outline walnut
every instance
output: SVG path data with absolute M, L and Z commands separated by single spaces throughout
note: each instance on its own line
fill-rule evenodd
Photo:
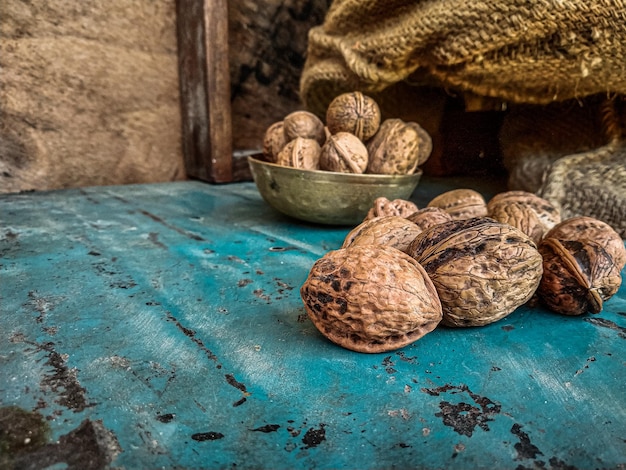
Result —
M 442 317 L 442 309 L 433 284 L 422 267 L 413 259 L 404 253 L 392 247 L 377 245 L 373 246 L 357 246 L 331 251 L 315 262 L 300 291 L 307 314 L 319 331 L 329 340 L 347 349 L 367 353 L 380 353 L 400 348 L 414 342 L 436 328 Z
M 278 121 L 269 126 L 266 131 L 264 136 L 262 153 L 266 160 L 273 163 L 276 163 L 278 154 L 286 144 L 287 142 L 284 131 L 284 126 L 283 121 Z
M 321 147 L 326 139 L 326 135 L 323 122 L 317 116 L 310 112 L 306 111 L 294 111 L 283 118 L 285 139 L 288 142 L 298 137 L 308 138 L 316 140 Z
M 452 217 L 443 209 L 436 207 L 425 207 L 409 215 L 407 219 L 414 223 L 423 231 L 438 224 L 452 220 Z
M 379 130 L 367 144 L 370 159 L 366 172 L 374 174 L 410 174 L 414 172 L 420 162 L 426 160 L 432 151 L 432 141 L 429 135 L 415 123 L 407 123 L 399 119 L 386 119 L 380 126 Z
M 548 201 L 532 193 L 524 191 L 506 191 L 496 194 L 487 204 L 487 210 L 490 215 L 498 205 L 503 204 L 516 203 L 531 208 L 536 214 L 544 229 L 544 234 L 562 220 L 558 209 Z
M 546 237 L 540 243 L 538 248 L 543 258 L 543 276 L 537 291 L 538 296 L 548 308 L 558 313 L 566 315 L 578 315 L 588 312 L 596 314 L 602 310 L 604 301 L 608 300 L 618 291 L 621 284 L 621 278 L 620 271 L 613 257 L 605 250 L 601 244 L 591 240 L 562 240 L 552 237 Z
M 279 153 L 277 157 L 276 163 L 283 166 L 288 166 L 301 169 L 314 170 L 319 168 L 320 147 L 316 140 L 298 137 L 287 143 Z
M 592 240 L 598 243 L 606 250 L 621 271 L 626 265 L 626 248 L 620 235 L 608 224 L 600 220 L 586 216 L 579 216 L 564 220 L 553 227 L 545 236 L 547 238 L 556 238 L 560 240 L 576 240 L 581 241 L 588 240 Z
M 502 203 L 495 205 L 489 213 L 490 217 L 502 223 L 511 225 L 519 229 L 531 238 L 535 243 L 539 243 L 543 236 L 544 232 L 544 227 L 536 213 L 531 207 L 514 202 Z
M 386 216 L 370 219 L 365 221 L 351 231 L 345 238 L 342 248 L 350 246 L 365 245 L 384 245 L 393 247 L 401 251 L 405 251 L 414 239 L 421 231 L 418 226 L 405 218 L 400 216 Z
M 369 219 L 366 219 L 358 225 L 351 230 L 346 236 L 343 241 L 342 248 L 345 248 L 349 246 L 359 234 L 371 225 L 377 224 L 379 220 L 388 216 L 382 216 L 378 217 L 374 217 Z
M 362 141 L 352 134 L 345 132 L 340 132 L 328 137 L 325 144 L 321 147 L 320 162 L 320 169 L 328 171 L 347 173 L 363 173 L 367 167 L 368 159 L 368 153 L 366 148 Z
M 443 307 L 443 324 L 450 326 L 481 326 L 500 320 L 528 301 L 533 295 L 540 281 L 542 273 L 542 258 L 532 240 L 517 228 L 483 217 L 461 220 L 454 220 L 436 225 L 418 235 L 407 249 L 407 253 L 422 265 L 435 285 Z
M 396 199 L 391 201 L 384 197 L 380 197 L 375 199 L 374 203 L 366 215 L 365 220 L 366 220 L 376 217 L 395 215 L 403 217 L 407 217 L 417 211 L 418 207 L 412 201 L 400 199 Z
M 485 200 L 481 194 L 474 190 L 468 189 L 456 189 L 442 193 L 434 198 L 428 203 L 427 207 L 437 207 L 442 209 L 449 213 L 453 220 L 459 220 L 477 217 L 482 217 L 487 215 L 487 208 Z
M 353 134 L 361 140 L 366 141 L 372 137 L 377 131 L 380 125 L 381 115 L 379 107 L 374 99 L 357 91 L 348 93 L 341 94 L 334 98 L 327 108 L 326 117 L 326 125 L 331 133 L 346 132 Z

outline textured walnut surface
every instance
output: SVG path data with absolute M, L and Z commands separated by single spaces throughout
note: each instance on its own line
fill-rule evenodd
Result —
M 544 228 L 544 234 L 561 221 L 560 211 L 555 206 L 545 199 L 540 197 L 535 194 L 525 191 L 517 190 L 515 191 L 507 191 L 499 193 L 489 200 L 487 204 L 488 213 L 490 214 L 496 210 L 498 206 L 514 203 L 527 207 L 534 211 Z
M 315 139 L 301 137 L 297 137 L 287 143 L 278 154 L 275 162 L 280 165 L 309 170 L 315 170 L 319 168 L 319 161 L 321 149 L 319 145 Z
M 407 219 L 416 224 L 420 229 L 425 230 L 433 226 L 452 220 L 452 217 L 443 209 L 435 207 L 425 207 L 409 215 Z
M 539 243 L 544 234 L 544 226 L 539 219 L 536 212 L 531 208 L 525 205 L 520 204 L 516 202 L 506 202 L 495 205 L 489 212 L 489 216 L 495 220 L 502 223 L 508 224 L 519 229 L 531 238 L 535 243 Z
M 333 134 L 340 132 L 348 132 L 354 135 L 363 141 L 367 141 L 376 133 L 379 128 L 381 117 L 380 110 L 375 100 L 368 96 L 360 92 L 355 92 L 343 93 L 334 98 L 328 106 L 326 112 L 326 124 L 330 132 Z
M 393 350 L 412 343 L 433 330 L 442 319 L 442 310 L 435 288 L 422 267 L 413 259 L 399 250 L 383 246 L 358 246 L 331 251 L 314 263 L 306 280 L 301 288 L 301 296 L 309 317 L 321 333 L 336 344 L 358 352 L 375 353 Z
M 414 172 L 420 161 L 426 161 L 432 150 L 432 142 L 429 135 L 415 123 L 408 123 L 396 118 L 383 120 L 377 132 L 367 144 L 368 151 L 370 156 L 367 173 L 382 174 L 409 174 Z
M 428 229 L 416 237 L 407 250 L 424 268 L 435 285 L 443 307 L 444 317 L 442 323 L 451 326 L 479 326 L 491 323 L 505 317 L 532 297 L 540 280 L 542 271 L 542 259 L 533 241 L 518 229 L 487 218 L 473 218 L 464 220 L 445 222 Z
M 479 192 L 471 189 L 460 188 L 445 192 L 435 197 L 428 203 L 427 207 L 437 207 L 442 209 L 449 213 L 452 219 L 458 220 L 486 216 L 488 212 L 485 200 Z
M 368 219 L 385 216 L 396 216 L 407 217 L 418 210 L 416 204 L 409 200 L 399 199 L 390 200 L 384 197 L 377 197 L 375 200 L 371 208 L 365 218 Z
M 350 246 L 363 245 L 383 245 L 393 247 L 405 252 L 412 242 L 422 231 L 417 225 L 405 218 L 400 216 L 384 216 L 371 219 L 365 221 L 354 229 L 347 235 L 342 248 Z
M 359 174 L 364 172 L 367 167 L 368 161 L 368 153 L 366 148 L 362 141 L 352 134 L 345 132 L 339 132 L 333 135 L 329 135 L 321 149 L 320 160 L 320 169 L 330 171 Z

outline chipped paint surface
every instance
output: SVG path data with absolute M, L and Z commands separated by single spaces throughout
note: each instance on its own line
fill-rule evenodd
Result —
M 4 195 L 0 197 L 0 446 L 1 467 L 39 468 L 65 464 L 69 468 L 365 468 L 615 468 L 626 463 L 626 286 L 596 316 L 564 317 L 526 306 L 499 322 L 481 328 L 465 329 L 440 328 L 411 345 L 392 353 L 368 355 L 344 350 L 326 341 L 307 319 L 298 292 L 313 262 L 327 251 L 338 248 L 351 227 L 320 227 L 288 219 L 268 208 L 251 183 L 216 186 L 193 182 Z M 424 182 L 416 200 L 420 206 L 444 188 Z

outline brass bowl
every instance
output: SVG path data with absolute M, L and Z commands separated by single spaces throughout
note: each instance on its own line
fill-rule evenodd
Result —
M 377 197 L 385 197 L 390 200 L 399 199 L 409 199 L 417 186 L 423 171 L 419 170 L 410 175 L 351 174 L 325 171 L 304 170 L 266 162 L 255 156 L 249 156 L 248 161 L 252 176 L 262 197 L 270 206 L 289 216 L 309 222 L 332 225 L 355 225 L 361 223 Z

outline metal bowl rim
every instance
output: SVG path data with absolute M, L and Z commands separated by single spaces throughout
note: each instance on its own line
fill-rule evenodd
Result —
M 418 168 L 413 173 L 404 175 L 368 174 L 359 174 L 335 172 L 322 170 L 311 170 L 289 167 L 265 161 L 254 155 L 249 155 L 248 160 L 250 166 L 258 165 L 268 167 L 273 173 L 280 172 L 286 174 L 291 174 L 295 177 L 308 177 L 320 181 L 348 183 L 354 183 L 395 184 L 407 183 L 422 176 L 422 170 Z

